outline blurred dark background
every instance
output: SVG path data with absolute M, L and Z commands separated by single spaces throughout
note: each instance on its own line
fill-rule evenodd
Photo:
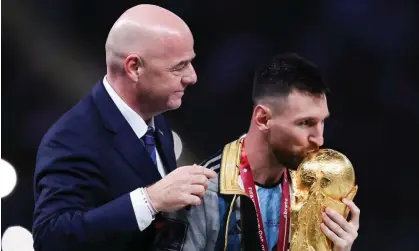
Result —
M 173 1 L 164 0 L 143 2 L 156 4 L 175 12 L 188 23 L 195 37 L 196 60 L 194 65 L 198 74 L 198 83 L 187 91 L 181 109 L 167 113 L 175 132 L 181 137 L 183 149 L 179 164 L 201 161 L 230 141 L 246 132 L 252 111 L 251 96 L 252 70 L 278 52 L 295 52 L 309 59 L 319 66 L 332 90 L 328 100 L 331 116 L 325 127 L 325 146 L 345 153 L 354 164 L 359 190 L 354 202 L 361 208 L 361 228 L 353 250 L 419 250 L 419 201 L 417 180 L 419 176 L 418 152 L 419 130 L 419 2 L 414 0 L 388 1 L 379 0 L 257 1 L 220 0 L 204 1 L 182 0 Z M 30 230 L 33 210 L 32 181 L 37 147 L 43 135 L 56 119 L 84 96 L 97 81 L 102 79 L 105 73 L 104 45 L 109 29 L 123 11 L 142 2 L 129 0 L 110 1 L 52 0 L 2 0 L 2 36 L 1 156 L 16 168 L 18 183 L 13 192 L 1 200 L 1 234 L 10 226 L 18 225 Z

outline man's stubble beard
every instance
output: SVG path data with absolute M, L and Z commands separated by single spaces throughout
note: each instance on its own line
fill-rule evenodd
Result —
M 300 154 L 299 154 L 283 149 L 281 150 L 277 150 L 273 152 L 274 157 L 275 157 L 277 162 L 286 168 L 292 170 L 297 170 L 298 167 L 301 163 L 304 158 L 305 157 Z

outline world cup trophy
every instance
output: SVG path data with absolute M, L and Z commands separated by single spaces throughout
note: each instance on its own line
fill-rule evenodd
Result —
M 297 169 L 297 171 L 291 172 L 293 191 L 291 206 L 291 230 L 290 251 L 332 251 L 333 247 L 333 243 L 325 236 L 320 227 L 322 221 L 322 212 L 328 207 L 333 209 L 346 218 L 348 217 L 349 209 L 342 201 L 343 197 L 351 201 L 355 197 L 358 187 L 355 183 L 355 175 L 353 167 L 348 158 L 340 152 L 330 149 L 321 149 L 307 155 Z

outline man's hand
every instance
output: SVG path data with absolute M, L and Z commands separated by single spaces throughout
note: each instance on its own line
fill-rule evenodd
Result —
M 321 224 L 321 228 L 324 233 L 334 244 L 334 251 L 350 251 L 353 244 L 358 235 L 360 213 L 360 209 L 351 200 L 343 199 L 342 201 L 348 206 L 351 212 L 351 220 L 348 222 L 343 216 L 339 214 L 335 211 L 329 208 L 325 209 L 327 211 L 322 213 L 324 223 Z
M 152 204 L 157 211 L 158 212 L 172 212 L 189 205 L 200 205 L 202 196 L 203 197 L 208 186 L 208 179 L 217 177 L 215 171 L 200 166 L 195 165 L 191 166 L 184 166 L 176 169 L 161 180 L 146 189 Z

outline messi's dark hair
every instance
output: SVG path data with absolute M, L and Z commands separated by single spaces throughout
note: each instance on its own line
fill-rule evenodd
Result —
M 329 90 L 324 81 L 316 65 L 315 65 L 306 59 L 294 53 L 286 53 L 277 55 L 266 65 L 262 67 L 255 72 L 253 84 L 253 101 L 256 105 L 261 100 L 268 97 L 286 97 L 294 90 L 296 90 L 314 95 L 325 94 L 329 92 Z

